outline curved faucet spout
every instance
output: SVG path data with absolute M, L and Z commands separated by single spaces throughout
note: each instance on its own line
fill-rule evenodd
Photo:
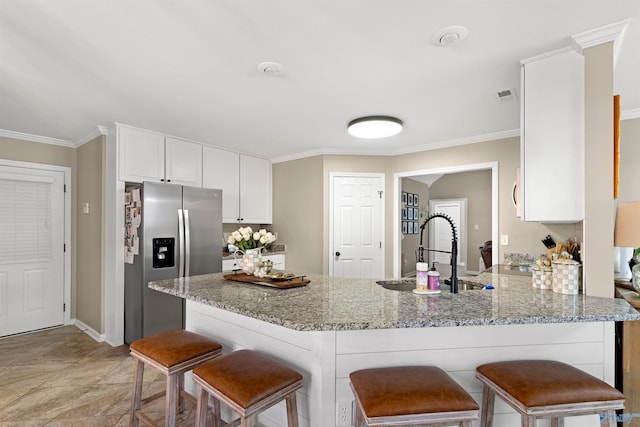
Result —
M 435 218 L 442 218 L 446 220 L 451 227 L 452 233 L 452 248 L 450 252 L 430 249 L 425 250 L 429 251 L 451 253 L 451 275 L 450 279 L 451 293 L 458 293 L 457 263 L 458 243 L 457 233 L 453 219 L 446 214 L 438 213 L 433 213 L 427 217 L 420 227 L 420 244 L 418 250 L 418 262 L 424 262 L 424 254 L 425 248 L 423 246 L 423 236 L 424 230 L 428 222 Z

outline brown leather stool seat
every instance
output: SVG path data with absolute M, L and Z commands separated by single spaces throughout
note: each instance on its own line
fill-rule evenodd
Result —
M 479 419 L 479 406 L 470 395 L 441 369 L 433 366 L 409 366 L 405 367 L 389 367 L 360 370 L 350 374 L 351 386 L 356 399 L 355 427 L 359 427 L 364 420 L 366 426 L 397 426 L 438 424 L 439 425 L 456 423 L 460 426 L 471 426 L 471 421 Z
M 184 373 L 192 369 L 199 364 L 220 355 L 223 347 L 216 342 L 192 332 L 181 330 L 172 330 L 137 340 L 130 345 L 130 354 L 135 359 L 134 374 L 134 388 L 131 403 L 130 426 L 138 426 L 140 420 L 147 425 L 155 425 L 152 419 L 140 409 L 142 405 L 162 396 L 165 395 L 165 427 L 174 426 L 176 422 L 176 410 L 182 410 L 183 397 L 190 398 L 195 404 L 195 398 L 184 391 Z M 166 375 L 166 390 L 149 397 L 142 399 L 143 372 L 146 363 Z
M 213 397 L 214 415 L 214 426 L 221 426 L 220 409 L 220 401 L 240 415 L 240 419 L 225 425 L 238 425 L 240 420 L 242 426 L 252 426 L 256 415 L 281 401 L 286 400 L 288 427 L 298 427 L 296 391 L 302 387 L 302 375 L 290 368 L 257 352 L 250 350 L 240 350 L 212 360 L 198 366 L 193 372 L 194 381 L 200 386 L 197 405 L 196 426 L 205 426 L 209 396 Z
M 553 426 L 562 426 L 564 417 L 578 415 L 599 414 L 603 425 L 616 426 L 615 410 L 624 408 L 624 395 L 613 387 L 575 367 L 560 362 L 548 360 L 518 360 L 490 363 L 477 367 L 476 376 L 483 384 L 483 404 L 481 426 L 486 427 L 492 426 L 495 395 L 497 395 L 521 414 L 522 426 L 535 426 L 537 418 L 551 418 Z

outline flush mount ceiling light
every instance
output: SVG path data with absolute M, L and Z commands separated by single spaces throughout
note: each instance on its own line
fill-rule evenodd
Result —
M 258 71 L 266 76 L 271 77 L 278 77 L 284 74 L 285 70 L 284 66 L 278 63 L 274 62 L 263 62 L 258 65 L 257 68 Z
M 448 26 L 438 31 L 432 35 L 431 40 L 432 44 L 438 47 L 448 47 L 453 45 L 462 41 L 467 37 L 468 31 L 465 27 L 461 26 Z
M 352 120 L 348 126 L 348 131 L 351 135 L 359 138 L 372 139 L 383 138 L 395 135 L 402 131 L 403 127 L 403 123 L 401 120 L 394 117 L 386 116 L 368 116 Z

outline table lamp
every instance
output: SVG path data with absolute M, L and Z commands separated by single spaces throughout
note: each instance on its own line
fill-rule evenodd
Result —
M 621 203 L 618 205 L 616 217 L 614 239 L 614 245 L 617 247 L 630 247 L 634 248 L 634 254 L 629 261 L 629 265 L 632 273 L 632 282 L 635 289 L 640 291 L 640 267 L 639 260 L 636 259 L 636 249 L 640 247 L 640 201 Z

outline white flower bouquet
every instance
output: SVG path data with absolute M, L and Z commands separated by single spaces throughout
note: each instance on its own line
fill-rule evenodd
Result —
M 254 232 L 251 227 L 241 227 L 228 236 L 227 242 L 231 250 L 238 250 L 245 251 L 248 249 L 254 249 L 266 246 L 274 242 L 276 238 L 272 233 L 264 229 L 259 230 Z

